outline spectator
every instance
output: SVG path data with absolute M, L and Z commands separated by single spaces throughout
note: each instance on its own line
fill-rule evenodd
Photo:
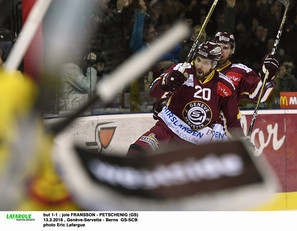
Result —
M 268 38 L 267 37 L 266 44 L 266 53 L 267 53 L 271 52 L 274 46 L 275 38 L 270 38 L 272 37 Z M 285 54 L 285 52 L 284 48 L 280 45 L 278 45 L 278 49 L 276 50 L 276 54 L 280 57 L 282 58 Z
M 255 1 L 250 1 L 251 5 L 251 9 L 253 9 L 252 14 L 253 17 L 258 19 L 258 20 L 262 22 L 267 20 L 267 19 L 269 12 L 270 8 L 270 4 L 269 2 L 265 0 L 266 1 L 261 0 L 257 0 Z
M 275 37 L 279 28 L 280 20 L 281 22 L 282 12 L 282 4 L 278 1 L 274 1 L 274 2 L 271 6 L 267 17 L 266 18 L 264 26 L 268 29 L 268 34 L 266 34 L 270 37 Z
M 153 25 L 157 25 L 161 23 L 162 8 L 162 5 L 161 0 L 151 0 L 149 4 L 148 10 L 149 18 L 150 16 L 150 21 Z
M 178 19 L 184 18 L 185 12 L 185 6 L 178 0 L 163 0 L 162 3 L 162 10 L 163 8 L 162 15 L 162 24 L 166 24 L 171 23 L 177 20 Z
M 264 26 L 259 24 L 256 28 L 256 30 L 254 34 L 252 36 L 249 43 L 248 48 L 250 52 L 249 53 L 249 59 L 251 62 L 251 65 L 252 69 L 259 70 L 260 70 L 260 65 L 258 61 L 259 60 L 266 54 L 266 44 L 267 32 L 267 28 L 264 28 Z M 258 60 L 256 61 L 252 61 L 253 60 Z
M 93 22 L 97 22 L 97 29 L 94 33 L 93 38 L 93 46 L 97 46 L 97 48 L 102 50 L 105 54 L 107 59 L 104 67 L 103 74 L 106 75 L 112 71 L 125 60 L 129 57 L 130 53 L 129 48 L 129 43 L 131 35 L 131 30 L 132 26 L 131 24 L 132 18 L 134 14 L 134 10 L 132 6 L 131 7 L 132 0 L 111 0 L 105 4 L 107 4 L 104 13 L 99 17 L 93 17 Z
M 238 21 L 236 24 L 234 32 L 234 37 L 239 39 L 235 39 L 238 41 L 236 45 L 236 52 L 237 53 L 233 54 L 232 59 L 234 62 L 244 63 L 249 66 L 250 65 L 250 61 L 249 57 L 250 53 L 249 49 L 248 44 L 250 41 L 252 34 L 253 33 L 249 30 L 247 28 L 242 21 Z
M 139 0 L 140 9 L 137 13 L 135 18 L 133 30 L 130 42 L 130 48 L 132 53 L 133 53 L 148 46 L 152 41 L 156 39 L 159 33 L 157 31 L 155 25 L 145 21 L 145 17 L 146 7 L 144 0 Z M 149 81 L 153 81 L 156 77 L 160 75 L 164 69 L 166 69 L 174 63 L 178 61 L 178 58 L 181 47 L 182 46 L 178 44 L 174 49 L 166 54 L 160 58 L 156 64 L 152 69 L 152 74 L 147 74 L 153 78 Z M 164 32 L 169 26 L 169 24 L 162 24 Z
M 162 0 L 144 0 L 146 9 L 141 16 L 139 0 L 94 0 L 94 2 L 101 3 L 99 9 L 94 7 L 93 21 L 96 29 L 91 46 L 95 45 L 98 49 L 102 47 L 102 53 L 106 54 L 107 60 L 103 73 L 106 75 L 120 64 L 131 54 L 145 47 L 161 33 L 166 27 L 170 27 L 170 23 L 174 21 L 178 18 L 184 18 L 194 27 L 202 24 L 213 2 L 209 0 L 197 1 L 199 0 L 176 0 L 172 1 Z M 231 58 L 234 63 L 243 63 L 255 70 L 259 71 L 261 67 L 259 60 L 270 51 L 273 44 L 283 11 L 283 5 L 278 1 L 264 1 L 260 0 L 252 1 L 244 0 L 240 1 L 232 0 L 219 1 L 215 10 L 207 25 L 206 29 L 207 35 L 211 35 L 218 31 L 227 31 L 233 33 L 237 39 L 236 52 Z M 291 1 L 290 5 L 292 9 L 289 10 L 283 33 L 277 53 L 280 57 L 286 54 L 290 55 L 293 59 L 293 65 L 297 63 L 295 40 L 297 32 L 297 18 L 296 16 L 297 8 L 295 3 Z M 177 45 L 176 49 L 164 56 L 146 76 L 145 79 L 140 79 L 140 82 L 144 81 L 150 83 L 166 69 L 171 64 L 176 62 L 176 51 L 179 49 Z M 183 50 L 179 52 L 178 57 L 179 62 L 183 62 L 188 53 L 193 41 L 188 40 L 182 44 Z M 133 30 L 134 23 L 137 23 L 137 28 L 141 29 L 139 22 L 143 21 L 142 33 L 142 37 L 134 37 Z M 143 87 L 142 82 L 138 90 L 147 89 L 148 83 Z M 96 75 L 101 75 L 98 71 Z M 183 57 L 179 55 L 183 53 Z
M 149 43 L 155 39 L 157 35 L 157 33 L 154 25 L 150 24 L 145 24 L 145 20 L 147 8 L 146 4 L 144 0 L 140 0 L 138 1 L 139 9 L 137 9 L 136 16 L 135 16 L 133 29 L 130 41 L 130 49 L 132 53 L 134 53 L 138 51 L 143 49 L 149 45 Z M 136 112 L 140 111 L 140 90 L 144 90 L 144 80 L 142 79 L 141 79 L 133 81 L 130 85 L 130 109 L 132 112 Z
M 280 92 L 297 92 L 297 81 L 296 77 L 297 75 L 296 71 L 296 67 L 293 62 L 293 60 L 289 55 L 285 55 L 282 59 L 282 64 L 280 68 L 279 72 L 275 81 L 276 85 L 275 89 L 272 95 L 268 101 L 267 100 L 268 108 L 280 108 Z
M 251 23 L 253 15 L 252 12 L 254 11 L 251 9 L 251 5 L 252 1 L 246 0 L 241 0 L 243 1 L 238 1 L 236 4 L 236 20 L 244 23 L 244 25 L 248 26 L 250 28 Z
M 297 86 L 296 71 L 296 67 L 290 57 L 286 57 L 282 64 L 280 68 L 279 74 L 279 78 L 277 82 L 277 88 L 278 88 L 280 92 L 297 92 Z
M 192 37 L 191 35 L 190 39 L 184 40 L 183 44 L 182 45 L 182 49 L 180 50 L 179 57 L 179 62 L 185 62 L 188 55 L 193 45 L 193 44 L 197 37 L 201 29 L 201 25 L 196 25 L 193 30 Z M 201 35 L 201 36 L 199 40 L 200 43 L 205 42 L 207 39 L 207 35 L 205 30 L 204 30 Z
M 137 11 L 134 21 L 133 29 L 130 41 L 130 49 L 132 53 L 136 53 L 135 52 L 144 48 L 155 39 L 156 39 L 158 34 L 156 30 L 155 25 L 150 23 L 145 23 L 146 9 L 147 9 L 144 1 L 143 0 L 139 0 L 139 4 L 141 8 Z
M 86 59 L 86 60 L 90 62 L 87 66 L 85 70 L 83 69 L 84 65 L 81 54 L 79 50 L 76 46 L 72 46 L 72 60 L 70 60 L 61 65 L 59 72 L 61 78 L 61 82 L 59 90 L 59 113 L 61 114 L 68 113 L 77 109 L 84 105 L 88 99 L 89 94 L 93 92 L 97 79 L 97 71 L 95 68 L 97 64 L 94 61 L 94 54 L 89 54 Z M 89 111 L 85 113 L 90 113 Z
M 179 55 L 183 45 L 177 44 L 173 49 L 161 57 L 156 65 L 158 69 L 160 69 L 161 74 L 164 70 L 165 70 L 169 68 L 172 64 L 177 63 L 179 59 Z M 158 34 L 162 34 L 163 33 L 170 28 L 170 24 L 166 23 L 167 24 L 162 24 L 161 26 L 157 28 Z
M 297 50 L 296 42 L 297 34 L 297 15 L 295 15 L 291 17 L 291 21 L 289 21 L 287 23 L 287 29 L 283 31 L 283 37 L 281 41 L 282 46 L 284 47 L 285 53 L 289 55 L 293 58 L 293 61 L 296 65 L 297 61 L 297 56 L 296 58 Z M 290 17 L 287 18 L 290 19 Z M 291 25 L 290 23 L 291 22 Z
M 217 31 L 224 31 L 228 32 L 233 33 L 235 25 L 235 9 L 234 9 L 236 2 L 236 0 L 226 0 L 226 4 L 224 6 L 224 10 L 222 14 L 221 13 L 222 21 L 219 25 L 219 22 L 217 26 Z
M 185 16 L 184 15 L 185 18 L 189 23 L 192 26 L 199 24 L 200 24 L 200 20 L 201 12 L 200 13 L 201 7 L 200 9 L 199 4 L 197 0 L 190 0 L 190 1 L 187 5 L 185 4 L 186 7 Z

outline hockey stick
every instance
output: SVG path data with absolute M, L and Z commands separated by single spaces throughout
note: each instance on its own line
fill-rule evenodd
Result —
M 180 22 L 176 24 L 161 37 L 154 42 L 153 44 L 146 49 L 139 52 L 132 56 L 107 77 L 102 80 L 97 84 L 96 89 L 96 94 L 84 105 L 68 117 L 51 126 L 50 131 L 53 135 L 55 135 L 62 131 L 65 128 L 83 112 L 87 109 L 97 101 L 100 100 L 104 103 L 109 102 L 113 97 L 124 89 L 131 81 L 136 79 L 140 76 L 152 66 L 156 61 L 160 57 L 171 49 L 180 41 L 186 37 L 190 32 L 189 27 L 187 27 L 185 23 Z
M 271 54 L 274 55 L 276 52 L 280 39 L 282 33 L 283 27 L 285 23 L 287 13 L 290 2 L 289 0 L 277 0 L 280 1 L 285 7 L 285 8 L 282 19 L 274 44 Z M 248 135 L 246 135 L 250 137 L 251 134 L 254 126 L 258 111 L 260 102 L 264 91 L 264 88 L 266 84 L 268 78 L 269 72 L 270 71 L 266 70 L 265 75 L 258 100 L 256 106 L 254 110 L 252 119 L 251 124 L 249 128 Z
M 27 19 L 19 36 L 8 57 L 6 62 L 4 64 L 5 69 L 9 71 L 12 70 L 16 70 L 19 66 L 23 57 L 29 46 L 35 34 L 35 33 L 39 26 L 52 1 L 53 0 L 38 0 L 34 5 Z
M 182 68 L 181 68 L 180 72 L 184 73 L 186 67 L 188 63 L 192 60 L 196 50 L 197 50 L 199 42 L 199 40 L 202 34 L 205 29 L 208 22 L 217 4 L 218 0 L 214 0 L 214 1 L 207 15 L 199 32 L 191 48 L 190 52 L 189 52 L 185 61 L 183 64 Z

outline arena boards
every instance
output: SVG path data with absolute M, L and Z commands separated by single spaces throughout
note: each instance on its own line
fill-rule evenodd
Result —
M 256 146 L 256 156 L 262 156 L 268 161 L 277 177 L 280 184 L 280 190 L 276 193 L 272 199 L 258 206 L 253 206 L 250 210 L 297 210 L 297 182 L 295 178 L 297 171 L 297 163 L 295 147 L 296 135 L 297 126 L 294 122 L 297 116 L 297 110 L 260 110 L 251 138 Z M 87 149 L 103 153 L 109 153 L 109 152 L 122 154 L 126 152 L 130 144 L 140 135 L 155 123 L 150 113 L 142 113 L 140 114 L 126 114 L 104 115 L 81 117 L 66 130 L 64 135 L 72 138 Z M 242 111 L 242 125 L 246 133 L 250 123 L 252 111 Z M 48 123 L 54 122 L 57 119 L 47 119 Z

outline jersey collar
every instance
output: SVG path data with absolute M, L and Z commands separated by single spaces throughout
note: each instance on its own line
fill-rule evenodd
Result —
M 198 79 L 201 84 L 204 84 L 210 81 L 213 77 L 215 73 L 215 70 L 212 70 L 210 74 L 202 81 L 203 80 Z
M 198 81 L 202 84 L 209 82 L 213 77 L 215 72 L 215 70 L 211 71 L 211 72 L 202 82 L 201 80 L 197 78 Z M 195 69 L 194 63 L 194 59 L 191 63 L 191 64 L 194 68 Z M 196 73 L 196 72 L 194 69 L 195 73 Z
M 231 63 L 228 59 L 227 63 L 221 68 L 215 70 L 219 71 L 218 72 L 222 71 L 224 69 L 230 65 L 231 65 Z

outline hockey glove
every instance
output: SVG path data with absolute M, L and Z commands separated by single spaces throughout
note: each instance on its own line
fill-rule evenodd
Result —
M 270 54 L 266 54 L 263 59 L 262 63 L 262 67 L 259 73 L 259 75 L 263 81 L 265 76 L 266 70 L 268 70 L 269 74 L 267 80 L 267 82 L 269 82 L 274 79 L 274 78 L 278 71 L 280 66 L 280 62 L 278 57 L 275 55 Z
M 158 115 L 160 111 L 161 112 L 163 108 L 167 103 L 168 102 L 168 98 L 160 98 L 162 99 L 158 99 L 153 105 L 153 117 L 156 121 L 157 120 L 159 119 Z
M 163 90 L 167 92 L 173 91 L 177 88 L 181 86 L 187 79 L 184 74 L 179 71 L 175 70 L 172 71 L 167 73 L 163 76 L 161 87 L 162 89 Z

